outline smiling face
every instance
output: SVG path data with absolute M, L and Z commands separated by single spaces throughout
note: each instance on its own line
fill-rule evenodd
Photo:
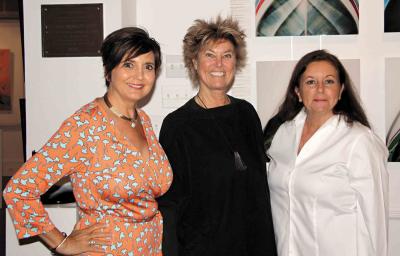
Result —
M 233 82 L 236 70 L 236 62 L 235 49 L 232 43 L 228 40 L 224 39 L 220 39 L 220 40 L 208 42 L 199 52 L 197 59 L 193 60 L 195 68 L 197 71 L 200 87 L 203 90 L 220 90 L 226 92 L 228 91 Z
M 110 83 L 109 88 L 109 93 L 112 94 L 125 101 L 136 103 L 147 95 L 152 89 L 154 85 L 156 77 L 154 56 L 153 52 L 149 52 L 127 60 L 125 55 L 121 62 L 111 71 L 111 76 L 108 78 Z
M 310 63 L 300 78 L 299 85 L 295 90 L 297 95 L 304 105 L 308 115 L 315 115 L 326 119 L 333 115 L 333 109 L 338 101 L 343 90 L 343 86 L 340 84 L 338 72 L 334 66 L 329 61 L 316 61 Z

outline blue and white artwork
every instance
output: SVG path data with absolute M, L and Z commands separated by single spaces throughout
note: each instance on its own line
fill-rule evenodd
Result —
M 324 0 L 255 0 L 256 24 L 256 36 L 297 36 L 320 35 L 358 34 L 359 20 L 359 0 L 332 0 L 328 1 Z

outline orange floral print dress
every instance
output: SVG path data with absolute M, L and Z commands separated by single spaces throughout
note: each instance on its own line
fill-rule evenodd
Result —
M 104 246 L 105 254 L 98 254 L 90 253 L 84 255 L 126 255 L 131 256 L 143 255 L 147 256 L 161 255 L 162 227 L 162 218 L 155 198 L 160 196 L 167 191 L 172 181 L 172 171 L 166 156 L 154 133 L 148 116 L 142 110 L 138 110 L 149 148 L 149 159 L 144 159 L 139 151 L 125 137 L 121 137 L 116 133 L 115 122 L 106 116 L 105 110 L 96 100 L 83 107 L 65 121 L 59 129 L 43 147 L 19 169 L 10 181 L 4 191 L 4 197 L 13 220 L 18 238 L 24 238 L 51 231 L 54 227 L 40 201 L 40 195 L 47 191 L 50 187 L 65 175 L 69 175 L 78 207 L 79 216 L 78 227 L 83 228 L 96 223 L 108 223 L 113 236 L 111 246 Z

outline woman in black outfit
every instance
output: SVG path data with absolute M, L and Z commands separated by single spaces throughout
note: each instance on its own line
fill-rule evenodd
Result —
M 197 20 L 188 30 L 183 41 L 183 52 L 185 64 L 192 82 L 199 88 L 198 94 L 177 110 L 169 114 L 164 120 L 160 134 L 160 141 L 170 161 L 174 174 L 174 180 L 168 192 L 158 200 L 160 209 L 164 218 L 163 256 L 170 256 L 265 256 L 276 255 L 276 250 L 266 175 L 265 156 L 261 124 L 256 112 L 249 102 L 226 95 L 233 83 L 236 72 L 245 65 L 246 53 L 244 35 L 237 22 L 230 18 L 224 19 L 219 17 L 214 21 Z

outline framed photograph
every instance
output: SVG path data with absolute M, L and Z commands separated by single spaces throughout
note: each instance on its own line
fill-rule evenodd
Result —
M 384 0 L 385 9 L 384 12 L 384 31 L 387 32 L 400 32 L 400 0 Z
M 0 49 L 0 111 L 7 111 L 7 112 L 12 110 L 11 101 L 11 57 L 10 50 L 6 49 Z
M 400 88 L 398 84 L 399 78 L 400 80 L 400 75 L 398 71 L 400 67 L 400 58 L 386 58 L 385 61 L 385 94 L 386 98 L 385 102 L 386 104 L 385 108 L 386 112 L 386 143 L 388 147 L 389 153 L 389 162 L 400 162 Z
M 333 35 L 358 34 L 359 18 L 359 0 L 339 0 L 332 1 L 318 0 L 314 1 L 306 0 L 274 0 L 270 1 L 262 0 L 255 0 L 256 35 L 260 37 L 265 36 L 298 36 L 321 35 Z

